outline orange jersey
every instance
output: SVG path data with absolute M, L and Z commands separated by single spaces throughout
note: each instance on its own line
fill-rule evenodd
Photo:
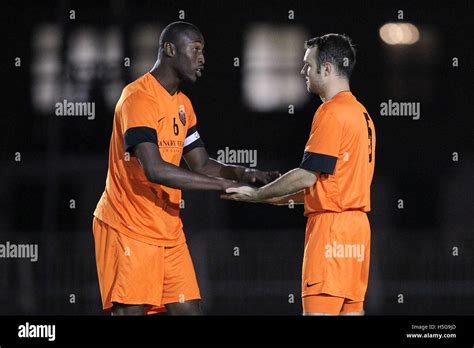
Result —
M 140 241 L 159 246 L 175 246 L 185 241 L 182 223 L 179 215 L 181 195 L 180 190 L 167 187 L 148 181 L 138 160 L 133 155 L 132 147 L 143 142 L 149 142 L 157 144 L 163 160 L 175 165 L 179 166 L 183 153 L 203 144 L 196 127 L 197 120 L 190 100 L 180 91 L 171 96 L 166 90 L 151 74 L 147 73 L 125 87 L 116 106 L 109 152 L 109 164 L 105 190 L 94 212 L 94 216 L 120 232 Z
M 318 179 L 313 187 L 305 188 L 305 216 L 328 211 L 333 212 L 342 212 L 348 210 L 370 211 L 370 187 L 374 173 L 376 136 L 374 125 L 365 107 L 348 90 L 339 93 L 330 100 L 326 101 L 319 107 L 314 116 L 310 135 L 300 167 L 304 169 L 320 172 Z

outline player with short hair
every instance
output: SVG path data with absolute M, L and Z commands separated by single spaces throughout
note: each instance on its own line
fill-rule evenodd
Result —
M 329 34 L 307 40 L 302 73 L 305 77 L 308 92 L 319 95 L 323 102 L 314 115 L 311 131 L 300 167 L 288 172 L 275 181 L 258 189 L 249 187 L 230 188 L 225 191 L 233 195 L 222 195 L 225 199 L 278 204 L 287 204 L 289 200 L 304 204 L 307 221 L 302 277 L 303 314 L 308 315 L 336 315 L 343 314 L 364 315 L 363 304 L 368 282 L 370 250 L 370 227 L 366 212 L 370 211 L 370 186 L 373 178 L 375 159 L 375 130 L 374 125 L 366 109 L 350 91 L 349 80 L 355 64 L 355 50 L 348 36 L 337 34 Z
M 205 62 L 204 53 L 204 38 L 198 28 L 188 22 L 174 22 L 165 27 L 160 36 L 158 59 L 152 70 L 126 86 L 116 106 L 109 152 L 109 165 L 105 190 L 95 210 L 93 223 L 97 268 L 103 308 L 112 311 L 112 315 L 139 315 L 155 313 L 166 310 L 173 315 L 190 315 L 201 314 L 199 290 L 191 257 L 189 253 L 179 213 L 181 196 L 181 190 L 208 190 L 223 191 L 228 188 L 240 186 L 237 182 L 249 184 L 257 183 L 265 184 L 279 176 L 279 172 L 265 172 L 240 166 L 227 165 L 210 158 L 197 129 L 197 119 L 190 100 L 178 89 L 183 81 L 194 82 L 202 75 Z M 178 167 L 183 156 L 190 170 Z

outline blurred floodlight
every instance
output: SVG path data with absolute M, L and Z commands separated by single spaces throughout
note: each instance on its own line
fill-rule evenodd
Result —
M 121 36 L 119 27 L 112 27 L 104 31 L 103 38 L 103 45 L 102 52 L 103 50 L 103 55 L 102 59 L 109 64 L 115 64 L 120 63 L 123 56 L 123 48 Z
M 386 43 L 390 45 L 410 45 L 416 43 L 419 39 L 420 34 L 418 28 L 414 25 L 410 23 L 386 23 L 380 28 L 379 33 L 382 40 Z
M 54 24 L 46 23 L 34 29 L 32 35 L 32 44 L 34 49 L 39 50 L 49 51 L 53 50 L 56 51 L 61 47 L 62 34 L 61 30 L 59 26 Z
M 249 28 L 246 34 L 244 42 L 243 87 L 243 95 L 246 105 L 252 109 L 260 112 L 279 111 L 287 110 L 290 104 L 296 108 L 304 104 L 308 97 L 304 81 L 299 73 L 303 65 L 304 43 L 308 36 L 302 28 L 291 26 L 256 24 Z
M 35 110 L 42 113 L 46 113 L 51 112 L 54 104 L 58 99 L 60 91 L 59 83 L 61 74 L 61 67 L 60 50 L 62 46 L 62 33 L 60 28 L 55 24 L 45 23 L 34 28 L 32 32 L 32 67 L 31 94 L 32 104 Z
M 102 44 L 98 39 L 98 34 L 95 30 L 88 27 L 84 27 L 73 32 L 69 38 L 70 42 L 70 46 L 68 52 L 68 57 L 71 62 L 76 65 L 93 65 L 99 58 L 103 53 L 103 48 Z
M 131 64 L 131 74 L 133 78 L 136 78 L 151 70 L 156 60 L 159 46 L 159 38 L 161 33 L 162 27 L 156 24 L 146 23 L 139 23 L 131 34 L 132 57 L 131 58 L 133 64 Z

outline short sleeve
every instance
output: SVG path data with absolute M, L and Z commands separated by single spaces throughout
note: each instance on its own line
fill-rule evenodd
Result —
M 342 126 L 339 120 L 330 112 L 326 110 L 318 113 L 317 112 L 315 120 L 313 123 L 309 139 L 306 145 L 302 162 L 301 161 L 300 168 L 301 168 L 326 174 L 333 174 L 335 169 L 341 144 Z
M 145 94 L 136 91 L 123 102 L 121 112 L 121 117 L 125 151 L 133 153 L 132 151 L 134 146 L 144 142 L 150 142 L 158 145 L 158 137 L 156 129 L 157 116 L 156 115 L 156 107 L 151 99 Z
M 189 101 L 189 108 L 191 112 L 190 113 L 188 121 L 189 121 L 189 125 L 184 143 L 184 147 L 183 152 L 185 154 L 193 149 L 197 147 L 206 147 L 198 131 L 197 126 L 197 118 L 193 108 Z

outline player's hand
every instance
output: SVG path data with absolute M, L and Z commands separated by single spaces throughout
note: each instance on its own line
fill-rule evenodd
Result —
M 252 184 L 256 184 L 265 185 L 281 176 L 281 174 L 277 171 L 261 171 L 257 169 L 246 168 L 239 177 L 238 180 L 240 182 Z
M 236 188 L 244 186 L 251 186 L 249 185 L 244 183 L 238 182 L 234 180 L 225 179 L 217 177 L 216 179 L 220 180 L 222 184 L 222 191 L 225 191 L 230 188 Z
M 258 190 L 259 189 L 248 186 L 243 186 L 239 187 L 233 187 L 226 189 L 226 194 L 221 195 L 222 199 L 238 201 L 249 202 L 259 202 L 258 199 L 257 194 Z

